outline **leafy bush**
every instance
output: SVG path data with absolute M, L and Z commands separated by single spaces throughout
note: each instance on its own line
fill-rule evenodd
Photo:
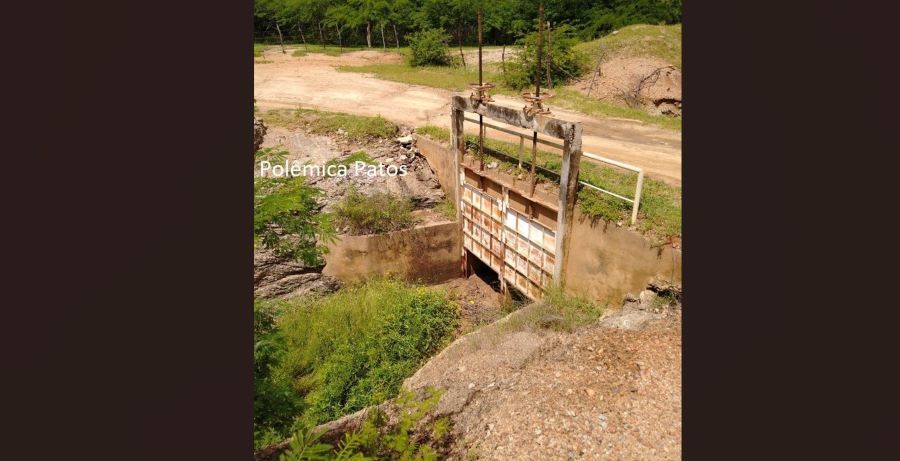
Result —
M 335 237 L 328 215 L 319 213 L 316 198 L 322 192 L 316 188 L 305 184 L 304 177 L 270 178 L 254 178 L 254 242 L 274 251 L 275 255 L 299 260 L 310 266 L 321 265 L 323 255 L 327 250 L 325 244 Z
M 384 460 L 436 460 L 437 453 L 431 446 L 414 440 L 411 436 L 412 431 L 420 422 L 439 402 L 442 391 L 429 387 L 423 400 L 417 400 L 410 391 L 402 391 L 395 402 L 400 421 L 388 429 L 386 415 L 376 409 L 369 414 L 358 431 L 346 433 L 337 447 L 320 442 L 323 433 L 314 431 L 312 427 L 299 428 L 294 434 L 288 449 L 281 457 L 279 461 L 300 461 L 317 460 L 332 461 L 347 460 L 362 461 L 379 459 Z M 449 431 L 449 420 L 445 417 L 430 422 L 432 440 L 440 442 Z
M 409 63 L 412 66 L 437 65 L 449 65 L 452 61 L 447 49 L 450 38 L 442 29 L 426 29 L 407 36 L 410 48 Z
M 546 34 L 543 42 L 540 75 L 542 88 L 547 87 L 547 63 L 550 58 L 550 74 L 554 87 L 563 85 L 579 77 L 587 68 L 585 56 L 573 47 L 579 42 L 572 36 L 574 31 L 569 25 L 563 25 L 552 30 L 549 46 Z M 520 50 L 514 59 L 507 63 L 503 79 L 505 85 L 516 90 L 533 87 L 536 75 L 537 41 L 538 33 L 534 32 L 519 41 Z
M 254 306 L 254 445 L 258 448 L 281 440 L 283 433 L 289 429 L 296 415 L 302 412 L 302 400 L 292 390 L 290 380 L 285 376 L 272 372 L 285 352 L 284 337 L 276 330 L 274 313 L 270 307 L 257 302 Z
M 412 205 L 410 201 L 399 197 L 389 192 L 376 192 L 371 195 L 366 195 L 351 186 L 344 199 L 334 207 L 335 223 L 339 228 L 347 227 L 351 235 L 375 234 L 396 231 L 412 227 L 415 223 L 412 213 Z
M 445 291 L 418 287 L 397 280 L 372 280 L 315 300 L 288 301 L 281 323 L 281 330 L 286 340 L 286 351 L 278 372 L 293 378 L 294 391 L 304 397 L 306 407 L 301 420 L 310 425 L 319 424 L 383 401 L 396 395 L 402 381 L 413 373 L 422 361 L 438 350 L 456 328 L 458 316 L 457 310 Z

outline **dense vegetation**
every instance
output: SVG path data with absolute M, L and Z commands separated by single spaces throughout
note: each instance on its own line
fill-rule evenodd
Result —
M 399 421 L 390 425 L 386 413 L 374 408 L 367 416 L 360 429 L 346 434 L 336 447 L 319 441 L 323 433 L 318 433 L 309 427 L 300 428 L 293 435 L 289 448 L 281 457 L 281 461 L 366 461 L 370 460 L 437 461 L 437 452 L 430 444 L 414 439 L 412 432 L 416 429 L 434 444 L 439 445 L 449 436 L 450 422 L 446 416 L 426 422 L 425 427 L 420 427 L 420 423 L 428 412 L 436 406 L 442 394 L 440 390 L 428 387 L 423 398 L 417 399 L 412 392 L 402 390 L 393 403 Z
M 406 37 L 416 32 L 428 29 L 442 29 L 452 37 L 453 43 L 461 46 L 476 44 L 476 9 L 484 8 L 484 44 L 509 45 L 525 33 L 533 31 L 538 13 L 538 0 L 256 0 L 254 13 L 256 41 L 274 43 L 284 41 L 322 46 L 327 43 L 340 46 L 359 45 L 370 47 L 399 47 L 407 44 Z M 618 28 L 632 24 L 669 24 L 681 22 L 681 0 L 544 0 L 546 18 L 554 27 L 569 25 L 580 40 L 591 40 Z
M 277 256 L 298 260 L 310 266 L 316 266 L 322 264 L 322 256 L 327 251 L 326 243 L 333 239 L 335 234 L 328 215 L 320 213 L 316 198 L 322 192 L 318 189 L 308 185 L 302 176 L 294 177 L 270 178 L 254 177 L 254 244 L 273 251 Z M 256 153 L 256 160 L 277 161 L 284 158 L 286 152 L 270 149 L 262 149 Z
M 523 48 L 510 63 L 506 64 L 502 77 L 505 85 L 513 89 L 518 90 L 528 87 L 532 88 L 539 74 L 544 89 L 551 83 L 562 84 L 570 81 L 581 75 L 586 69 L 586 58 L 573 47 L 577 44 L 573 29 L 569 26 L 563 26 L 552 30 L 550 34 L 545 33 L 542 49 L 541 68 L 537 69 L 537 46 L 538 32 L 531 33 L 516 43 Z
M 413 66 L 436 65 L 447 65 L 451 63 L 451 58 L 447 50 L 450 37 L 442 29 L 427 29 L 408 36 L 410 50 L 409 57 L 409 64 Z
M 258 302 L 255 307 L 257 321 L 255 355 L 256 360 L 255 443 L 258 448 L 281 440 L 294 430 L 322 423 L 396 396 L 402 382 L 450 338 L 457 326 L 458 312 L 445 291 L 420 287 L 396 280 L 372 280 L 324 297 Z

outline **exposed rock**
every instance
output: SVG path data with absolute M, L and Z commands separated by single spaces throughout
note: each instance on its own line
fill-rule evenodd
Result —
M 399 144 L 404 145 L 408 145 L 412 143 L 414 138 L 410 135 L 406 135 L 398 138 L 396 140 Z
M 261 119 L 254 117 L 254 152 L 258 151 L 263 143 L 265 135 L 267 131 L 267 127 Z
M 309 267 L 300 262 L 279 258 L 267 250 L 259 250 L 254 253 L 254 295 L 265 298 L 274 297 L 288 298 L 301 295 L 316 294 L 326 294 L 336 291 L 340 286 L 340 282 L 333 277 L 321 275 L 321 267 Z
M 644 290 L 640 292 L 638 297 L 640 304 L 651 304 L 656 299 L 657 295 L 654 291 L 648 290 Z

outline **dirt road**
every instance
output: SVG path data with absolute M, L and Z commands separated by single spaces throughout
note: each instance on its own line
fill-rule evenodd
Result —
M 381 115 L 392 121 L 410 126 L 421 126 L 429 123 L 450 128 L 450 91 L 377 79 L 370 75 L 337 71 L 336 66 L 400 62 L 400 54 L 378 51 L 358 51 L 335 57 L 313 52 L 313 47 L 305 57 L 294 57 L 275 48 L 268 50 L 254 67 L 254 96 L 259 109 L 304 107 L 363 115 Z M 681 133 L 656 127 L 632 120 L 590 117 L 570 111 L 552 108 L 554 115 L 560 118 L 583 122 L 583 150 L 589 152 L 642 167 L 649 175 L 677 185 L 681 184 Z M 521 109 L 523 102 L 513 98 L 495 95 L 496 104 Z M 518 138 L 491 130 L 488 136 L 518 142 Z M 477 128 L 467 123 L 467 130 L 477 134 Z

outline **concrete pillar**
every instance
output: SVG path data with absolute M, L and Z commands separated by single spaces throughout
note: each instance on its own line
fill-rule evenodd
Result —
M 464 276 L 468 276 L 468 268 L 466 250 L 462 244 L 462 240 L 464 225 L 464 221 L 462 217 L 463 206 L 462 205 L 462 182 L 460 178 L 463 172 L 461 165 L 463 160 L 465 151 L 464 132 L 464 111 L 453 107 L 451 114 L 451 126 L 452 130 L 451 139 L 451 153 L 454 157 L 454 161 L 450 163 L 454 165 L 455 197 L 454 196 L 457 219 L 459 227 L 461 260 L 461 272 Z
M 571 232 L 575 205 L 577 198 L 578 182 L 582 152 L 582 127 L 581 123 L 575 123 L 572 131 L 563 138 L 563 159 L 560 177 L 559 203 L 557 221 L 556 250 L 555 248 L 556 257 L 553 276 L 554 284 L 561 287 L 565 287 L 565 269 L 570 249 Z

